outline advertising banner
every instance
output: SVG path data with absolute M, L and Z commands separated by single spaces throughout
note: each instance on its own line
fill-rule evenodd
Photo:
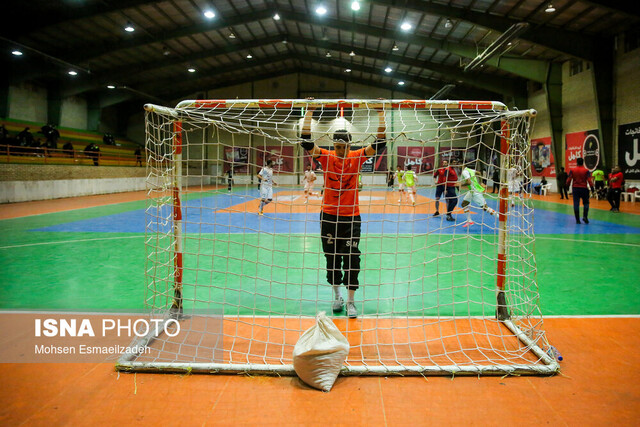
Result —
M 591 171 L 595 170 L 600 164 L 600 145 L 599 130 L 584 131 L 566 134 L 565 168 L 568 170 L 577 166 L 576 159 L 580 157 L 584 158 L 584 166 Z
M 223 168 L 224 174 L 228 171 L 230 167 L 233 167 L 234 174 L 245 174 L 249 173 L 249 147 L 224 147 L 224 158 L 225 160 Z
M 257 149 L 257 166 L 258 170 L 263 166 L 267 159 L 271 159 L 273 162 L 272 166 L 274 173 L 287 172 L 294 172 L 294 157 L 293 159 L 294 150 L 292 145 L 275 145 L 271 146 L 261 147 Z
M 534 139 L 531 140 L 532 161 L 531 166 L 531 172 L 533 176 L 555 177 L 555 169 L 554 158 L 551 146 L 551 137 L 544 137 L 546 138 Z
M 412 165 L 412 168 L 417 174 L 429 172 L 433 170 L 435 161 L 435 147 L 425 146 L 397 146 L 398 165 L 405 170 L 407 165 Z
M 640 145 L 639 141 L 640 137 L 640 122 L 619 125 L 618 138 L 618 165 L 620 166 L 626 180 L 633 179 L 633 180 L 640 179 Z

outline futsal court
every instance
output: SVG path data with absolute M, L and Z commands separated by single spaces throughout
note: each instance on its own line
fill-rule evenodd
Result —
M 569 425 L 597 425 L 612 420 L 611 412 L 619 425 L 632 425 L 640 414 L 640 371 L 636 360 L 640 346 L 634 338 L 639 326 L 640 298 L 637 261 L 640 257 L 640 206 L 624 201 L 620 214 L 609 212 L 607 201 L 591 200 L 590 224 L 574 224 L 572 205 L 555 195 L 533 196 L 535 244 L 540 303 L 548 338 L 562 353 L 561 374 L 551 377 L 489 377 L 481 378 L 429 377 L 340 377 L 331 393 L 319 393 L 292 377 L 127 374 L 114 371 L 114 359 L 97 364 L 2 364 L 3 385 L 13 392 L 0 411 L 3 424 L 112 424 L 136 421 L 174 425 L 192 422 L 220 424 L 299 424 L 341 423 L 362 425 L 411 424 L 417 417 L 430 424 L 487 424 L 500 423 L 526 425 L 547 422 Z M 146 196 L 143 192 L 5 205 L 0 212 L 3 241 L 0 252 L 5 268 L 0 303 L 3 310 L 70 311 L 114 311 L 144 309 Z M 256 190 L 243 186 L 228 194 L 226 188 L 208 187 L 186 194 L 185 218 L 206 206 L 215 206 L 216 219 L 199 232 L 234 236 L 232 225 L 240 223 L 247 232 L 235 235 L 251 241 L 251 245 L 229 245 L 229 259 L 252 260 L 254 269 L 264 257 L 282 268 L 269 269 L 269 278 L 258 275 L 252 302 L 266 318 L 272 312 L 312 316 L 318 310 L 330 311 L 331 295 L 329 286 L 300 287 L 297 305 L 287 306 L 294 299 L 260 298 L 262 284 L 277 281 L 273 274 L 294 274 L 286 280 L 325 284 L 320 256 L 308 260 L 297 245 L 318 254 L 320 198 L 312 197 L 306 205 L 300 188 L 281 187 L 262 216 L 257 215 Z M 367 282 L 362 283 L 361 317 L 352 320 L 339 315 L 334 320 L 350 341 L 367 338 L 357 330 L 373 330 L 366 312 L 394 312 L 394 288 L 379 285 L 399 277 L 375 265 L 367 265 L 367 235 L 401 252 L 407 241 L 385 241 L 385 216 L 393 216 L 393 237 L 438 230 L 434 239 L 459 239 L 466 244 L 483 231 L 482 210 L 472 212 L 480 225 L 462 229 L 463 215 L 457 207 L 453 214 L 457 222 L 445 222 L 444 215 L 434 218 L 433 191 L 420 188 L 415 205 L 397 203 L 397 194 L 380 187 L 361 191 L 363 224 L 362 231 L 364 269 L 381 270 L 376 287 L 376 307 L 367 296 Z M 287 255 L 260 252 L 260 239 L 275 239 L 264 247 L 285 248 Z M 352 414 L 349 420 L 331 420 L 326 408 Z M 248 315 L 249 304 L 240 303 L 229 317 Z M 420 301 L 406 300 L 407 309 L 421 315 L 436 314 L 419 312 Z M 464 307 L 473 316 L 488 315 L 470 306 Z M 12 340 L 30 339 L 3 334 L 6 346 Z M 451 311 L 440 315 L 455 315 L 456 304 L 442 304 Z M 240 298 L 244 297 L 211 294 L 208 298 Z M 429 249 L 411 256 L 430 258 Z M 490 206 L 495 204 L 495 196 L 486 195 Z M 247 246 L 256 249 L 254 254 L 243 252 Z M 306 328 L 298 323 L 293 329 L 282 326 L 281 330 Z M 163 410 L 150 410 L 163 401 Z M 230 272 L 247 265 L 230 266 Z

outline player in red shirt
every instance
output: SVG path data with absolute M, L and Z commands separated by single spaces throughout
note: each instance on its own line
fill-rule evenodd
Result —
M 306 112 L 300 137 L 305 140 L 300 144 L 309 154 L 321 164 L 324 174 L 324 188 L 321 217 L 321 237 L 323 250 L 326 259 L 327 279 L 334 291 L 333 312 L 341 312 L 344 308 L 344 301 L 341 295 L 341 283 L 348 288 L 347 307 L 348 318 L 357 318 L 357 313 L 354 298 L 359 285 L 358 277 L 360 270 L 360 251 L 358 247 L 361 233 L 361 222 L 358 193 L 358 177 L 363 163 L 370 157 L 385 150 L 386 144 L 386 128 L 384 110 L 378 108 L 379 124 L 376 141 L 356 151 L 350 151 L 351 135 L 347 130 L 338 130 L 333 135 L 334 150 L 330 151 L 319 147 L 311 140 L 311 124 L 314 108 L 310 107 Z
M 577 167 L 570 170 L 566 183 L 567 187 L 569 187 L 573 181 L 573 190 L 572 188 L 574 212 L 576 223 L 580 224 L 579 206 L 581 198 L 582 200 L 584 214 L 582 218 L 585 224 L 589 223 L 588 219 L 589 205 L 589 196 L 590 192 L 589 185 L 592 190 L 594 186 L 590 171 L 583 166 L 584 162 L 583 158 L 577 158 Z
M 612 171 L 609 175 L 609 188 L 607 198 L 611 206 L 611 212 L 619 212 L 620 202 L 620 197 L 622 190 L 622 186 L 624 181 L 624 177 L 619 166 L 615 166 Z
M 435 170 L 433 177 L 436 179 L 436 192 L 435 197 L 436 211 L 433 216 L 439 216 L 439 200 L 443 193 L 445 194 L 445 201 L 447 209 L 446 221 L 455 221 L 451 214 L 457 203 L 457 197 L 455 189 L 458 179 L 457 175 L 454 169 L 448 166 L 448 161 L 443 160 L 442 167 Z

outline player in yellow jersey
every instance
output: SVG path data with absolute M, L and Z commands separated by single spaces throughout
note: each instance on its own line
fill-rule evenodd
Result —
M 398 203 L 401 203 L 404 197 L 405 186 L 404 177 L 404 173 L 399 165 L 398 164 L 395 176 L 398 182 L 398 186 L 399 196 Z
M 416 191 L 417 177 L 415 173 L 412 169 L 412 165 L 407 165 L 407 170 L 405 171 L 403 176 L 406 188 L 406 190 L 411 201 L 413 206 L 415 206 L 415 197 Z

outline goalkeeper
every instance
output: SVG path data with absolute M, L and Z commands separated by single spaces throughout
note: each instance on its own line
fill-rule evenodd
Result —
M 334 150 L 330 151 L 319 147 L 311 140 L 311 124 L 314 108 L 310 107 L 306 112 L 301 132 L 302 146 L 313 158 L 318 160 L 324 172 L 324 188 L 321 215 L 321 239 L 326 261 L 327 279 L 334 292 L 333 312 L 341 312 L 345 306 L 341 291 L 341 284 L 346 285 L 348 292 L 346 307 L 348 318 L 356 318 L 358 314 L 355 304 L 355 293 L 359 286 L 360 256 L 359 244 L 361 232 L 361 220 L 359 208 L 358 185 L 358 177 L 362 166 L 367 159 L 384 150 L 386 145 L 386 128 L 384 110 L 378 109 L 379 124 L 376 141 L 363 148 L 351 152 L 351 134 L 346 130 L 338 130 L 333 135 Z

